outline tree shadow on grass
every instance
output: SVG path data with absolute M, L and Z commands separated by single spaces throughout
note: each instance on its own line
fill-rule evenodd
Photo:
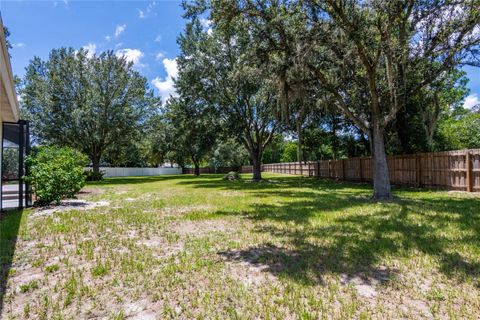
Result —
M 217 189 L 226 190 L 249 191 L 279 190 L 283 190 L 286 188 L 298 188 L 316 190 L 320 190 L 326 192 L 341 192 L 348 189 L 347 193 L 360 192 L 371 195 L 372 191 L 371 187 L 366 184 L 346 182 L 324 179 L 318 179 L 310 177 L 294 176 L 275 176 L 267 178 L 258 182 L 254 182 L 249 180 L 231 181 L 225 181 L 221 179 L 222 175 L 212 175 L 199 176 L 195 179 L 190 179 L 180 180 L 177 184 L 203 189 Z
M 381 267 L 387 257 L 410 258 L 417 252 L 434 258 L 440 272 L 460 281 L 480 277 L 480 262 L 473 260 L 465 250 L 470 250 L 470 256 L 476 256 L 472 248 L 480 244 L 480 198 L 462 198 L 428 194 L 422 190 L 408 189 L 408 194 L 404 192 L 405 188 L 395 188 L 396 200 L 376 206 L 369 198 L 372 188 L 368 185 L 293 176 L 273 176 L 264 182 L 256 183 L 245 181 L 223 181 L 220 174 L 210 174 L 197 177 L 191 175 L 177 176 L 143 177 L 108 179 L 100 184 L 122 184 L 177 180 L 177 184 L 194 188 L 244 191 L 261 200 L 241 212 L 217 211 L 217 215 L 242 215 L 259 223 L 254 231 L 270 236 L 278 246 L 270 244 L 248 248 L 240 251 L 218 252 L 227 259 L 266 264 L 267 270 L 280 276 L 292 278 L 305 283 L 320 283 L 325 274 L 332 273 L 347 277 L 355 277 L 360 274 L 367 279 L 379 279 L 384 281 L 397 271 Z M 272 203 L 267 200 L 271 197 L 280 199 Z
M 281 277 L 286 277 L 305 284 L 321 284 L 325 274 L 336 274 L 342 277 L 360 277 L 382 283 L 389 280 L 398 270 L 393 270 L 384 265 L 386 258 L 410 259 L 419 253 L 432 257 L 438 270 L 450 278 L 461 282 L 472 280 L 480 285 L 480 262 L 475 254 L 475 248 L 480 242 L 480 198 L 460 199 L 440 197 L 436 199 L 422 199 L 419 194 L 416 199 L 398 199 L 381 207 L 369 208 L 371 202 L 364 200 L 352 201 L 347 197 L 329 196 L 324 201 L 315 199 L 283 202 L 273 205 L 269 204 L 257 205 L 243 213 L 247 218 L 260 223 L 256 224 L 254 231 L 269 236 L 275 245 L 269 243 L 240 250 L 223 251 L 218 253 L 227 260 L 242 261 L 255 265 L 260 263 L 266 265 L 265 270 Z M 345 215 L 341 208 L 351 208 Z M 329 215 L 330 210 L 334 216 Z
M 0 220 L 0 264 L 1 268 L 0 273 L 0 313 L 1 315 L 4 307 L 4 301 L 9 273 L 10 271 L 14 255 L 21 219 L 22 219 L 23 211 L 11 211 L 9 212 L 1 213 Z

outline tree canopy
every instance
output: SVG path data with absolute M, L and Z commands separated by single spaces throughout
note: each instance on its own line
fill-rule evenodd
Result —
M 106 150 L 130 141 L 135 132 L 145 124 L 148 116 L 156 111 L 158 101 L 150 90 L 146 79 L 133 69 L 132 63 L 127 62 L 124 58 L 118 57 L 111 51 L 88 57 L 87 52 L 82 49 L 77 51 L 71 48 L 60 48 L 52 51 L 47 62 L 35 57 L 29 64 L 21 87 L 22 103 L 27 118 L 31 121 L 34 132 L 41 142 L 73 147 L 88 155 L 92 163 L 94 172 L 98 172 L 101 159 Z
M 207 39 L 214 39 L 221 35 L 227 35 L 231 41 L 215 46 L 217 50 L 246 42 L 246 51 L 235 61 L 262 70 L 262 83 L 276 83 L 276 98 L 282 110 L 282 119 L 288 119 L 291 114 L 297 114 L 297 121 L 301 121 L 306 117 L 302 113 L 327 108 L 343 116 L 367 136 L 373 158 L 374 176 L 374 196 L 378 199 L 390 199 L 391 195 L 386 158 L 385 136 L 400 111 L 408 111 L 409 105 L 419 107 L 423 122 L 428 122 L 426 135 L 431 145 L 433 124 L 443 99 L 449 98 L 438 89 L 447 86 L 448 79 L 459 66 L 468 64 L 478 66 L 480 13 L 477 0 L 457 2 L 444 1 L 384 1 L 380 0 L 362 1 L 348 0 L 300 1 L 253 0 L 231 1 L 200 1 L 193 4 L 186 4 L 187 16 L 193 19 L 202 14 L 208 14 L 212 21 L 212 31 Z M 429 103 L 420 106 L 418 99 L 430 99 Z M 251 75 L 257 79 L 259 75 Z

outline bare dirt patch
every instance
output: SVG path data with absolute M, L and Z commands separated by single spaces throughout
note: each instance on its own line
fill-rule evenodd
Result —
M 242 283 L 248 287 L 258 287 L 267 282 L 273 282 L 277 281 L 277 277 L 269 272 L 269 266 L 265 264 L 253 264 L 246 262 L 238 262 L 226 261 L 225 265 L 225 269 L 228 275 L 233 279 Z
M 184 250 L 184 243 L 181 241 L 173 243 L 168 242 L 168 240 L 162 237 L 151 237 L 147 239 L 141 239 L 137 241 L 138 245 L 147 247 L 152 250 L 155 256 L 162 258 L 168 257 L 176 254 Z
M 372 270 L 367 274 L 360 273 L 354 274 L 340 274 L 340 283 L 343 285 L 352 285 L 356 290 L 358 295 L 367 298 L 372 298 L 377 296 L 379 290 L 381 285 L 387 283 L 392 277 L 397 275 L 398 271 L 389 269 L 385 267 L 380 267 L 380 268 Z
M 203 235 L 210 232 L 227 232 L 235 230 L 234 225 L 224 220 L 216 219 L 214 220 L 188 221 L 178 222 L 172 223 L 170 230 L 182 236 L 191 235 Z
M 286 269 L 284 258 L 291 258 L 295 259 L 298 255 L 295 251 L 291 251 L 274 246 L 268 245 L 267 246 L 251 248 L 242 250 L 234 250 L 218 252 L 219 256 L 225 261 L 227 270 L 232 278 L 242 282 L 248 286 L 258 286 L 265 282 L 271 282 L 277 280 L 278 273 Z
M 99 207 L 109 206 L 110 203 L 106 201 L 91 202 L 81 199 L 68 199 L 66 200 L 62 200 L 60 204 L 56 205 L 50 205 L 45 207 L 37 208 L 31 217 L 43 216 L 50 215 L 56 212 L 61 212 L 73 210 L 82 210 L 84 211 L 93 209 Z
M 356 290 L 358 295 L 367 298 L 372 298 L 378 295 L 377 289 L 377 285 L 380 283 L 377 279 L 362 277 L 358 275 L 346 275 L 342 274 L 340 277 L 340 283 L 343 285 L 349 285 L 353 286 Z

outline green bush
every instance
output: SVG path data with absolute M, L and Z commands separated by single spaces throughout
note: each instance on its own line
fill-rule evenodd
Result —
M 59 203 L 61 199 L 73 197 L 84 186 L 85 182 L 84 168 L 88 163 L 88 159 L 85 155 L 74 149 L 65 147 L 63 148 L 52 146 L 41 147 L 36 150 L 32 156 L 27 157 L 26 161 L 29 169 L 29 175 L 25 177 L 25 181 L 31 184 L 37 197 L 36 205 L 45 205 L 54 202 Z

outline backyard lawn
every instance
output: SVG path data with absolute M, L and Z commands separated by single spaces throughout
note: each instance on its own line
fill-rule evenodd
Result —
M 395 200 L 386 204 L 370 201 L 370 186 L 298 177 L 266 174 L 268 181 L 260 183 L 222 181 L 221 175 L 142 177 L 110 179 L 87 186 L 78 197 L 89 202 L 86 208 L 80 203 L 58 211 L 31 209 L 5 215 L 1 221 L 1 278 L 3 305 L 1 319 L 135 318 L 139 319 L 192 318 L 330 319 L 447 318 L 478 319 L 480 312 L 480 195 L 457 192 L 395 189 Z

